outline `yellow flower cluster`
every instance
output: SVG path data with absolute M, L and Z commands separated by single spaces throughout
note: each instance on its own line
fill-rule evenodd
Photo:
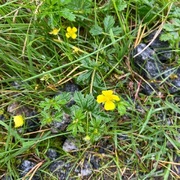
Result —
M 120 98 L 116 95 L 114 95 L 112 90 L 105 90 L 107 91 L 102 91 L 102 94 L 97 96 L 97 102 L 100 103 L 104 103 L 104 109 L 108 111 L 109 110 L 114 110 L 115 108 L 115 103 L 113 102 L 118 101 L 120 101 Z
M 77 34 L 77 28 L 76 27 L 72 27 L 71 29 L 71 27 L 67 27 L 66 37 L 69 38 L 76 39 L 77 35 L 76 32 Z M 49 33 L 49 34 L 54 35 L 58 35 L 58 34 L 60 30 L 60 29 L 55 28 L 50 32 Z

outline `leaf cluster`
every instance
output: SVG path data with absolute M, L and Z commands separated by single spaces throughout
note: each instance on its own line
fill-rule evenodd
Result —
M 70 101 L 71 95 L 70 97 L 70 93 L 61 93 L 61 94 L 56 96 L 52 98 L 45 98 L 45 100 L 40 102 L 39 107 L 40 105 L 41 110 L 40 115 L 41 113 L 42 119 L 41 123 L 43 127 L 44 125 L 52 123 L 52 121 L 61 121 L 63 114 L 63 113 L 66 108 L 66 104 Z
M 41 120 L 42 126 L 52 123 L 54 121 L 61 121 L 63 113 L 66 111 L 73 121 L 68 125 L 67 130 L 68 131 L 75 137 L 80 139 L 86 136 L 86 135 L 90 136 L 90 141 L 92 142 L 96 141 L 100 138 L 105 134 L 107 133 L 108 127 L 109 122 L 112 122 L 114 118 L 115 120 L 116 115 L 109 114 L 103 111 L 102 110 L 92 94 L 83 95 L 81 92 L 75 92 L 73 97 L 73 101 L 75 101 L 75 104 L 70 107 L 68 112 L 66 109 L 66 104 L 69 102 L 70 98 L 70 94 L 64 92 L 64 93 L 54 97 L 55 98 L 47 98 L 43 101 L 40 103 L 42 120 L 42 122 Z M 122 109 L 124 105 L 120 105 L 119 108 Z

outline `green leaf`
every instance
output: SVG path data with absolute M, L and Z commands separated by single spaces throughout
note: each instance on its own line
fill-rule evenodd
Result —
M 124 105 L 120 104 L 118 104 L 118 112 L 121 116 L 125 114 L 126 114 L 126 107 Z
M 165 33 L 160 36 L 160 40 L 162 41 L 166 41 L 175 42 L 179 39 L 179 35 L 178 32 L 172 31 L 174 32 Z
M 165 34 L 161 34 L 160 39 L 162 41 L 168 41 L 172 39 L 172 37 L 171 33 L 163 33 Z
M 64 18 L 69 20 L 70 21 L 75 21 L 76 16 L 71 12 L 70 11 L 69 9 L 65 8 L 63 8 L 60 12 L 61 16 L 65 17 Z
M 74 101 L 75 101 L 77 106 L 79 106 L 82 110 L 83 108 L 84 113 L 86 111 L 90 112 L 94 112 L 97 108 L 98 110 L 98 105 L 93 96 L 94 95 L 88 94 L 85 96 L 80 92 L 75 92 L 74 97 Z
M 93 71 L 89 71 L 85 72 L 78 76 L 77 81 L 78 84 L 86 85 L 89 84 L 91 78 L 92 72 Z
M 72 0 L 71 3 L 68 4 L 67 8 L 68 8 L 74 11 L 79 11 L 83 12 L 83 16 L 84 15 L 86 14 L 84 13 L 91 12 L 92 2 L 91 0 Z
M 70 3 L 72 1 L 70 0 L 59 0 L 59 2 L 61 5 L 65 5 Z M 58 2 L 56 0 L 53 2 Z
M 127 6 L 127 5 L 126 1 L 122 0 L 116 0 L 116 2 L 115 0 L 118 11 L 123 11 Z
M 140 134 L 143 132 L 147 125 L 152 115 L 153 109 L 153 107 L 151 107 L 147 114 L 145 121 L 143 124 L 139 133 Z
M 125 114 L 126 114 L 126 110 L 129 105 L 126 101 L 122 100 L 118 103 L 118 112 L 121 116 Z
M 178 113 L 180 113 L 180 108 L 173 104 L 167 101 L 165 103 L 167 107 L 171 109 L 175 112 Z
M 116 36 L 123 32 L 121 27 L 117 26 L 115 27 L 113 27 L 112 30 L 114 35 Z
M 100 26 L 96 25 L 93 25 L 90 30 L 91 35 L 94 36 L 101 35 L 103 31 L 103 30 Z
M 114 17 L 112 16 L 108 16 L 110 15 L 106 16 L 103 22 L 104 24 L 104 28 L 106 33 L 109 33 L 109 29 L 110 31 L 111 27 L 112 29 L 115 23 Z
M 167 24 L 164 24 L 163 29 L 165 29 L 167 31 L 175 31 L 174 25 L 169 23 L 165 23 Z
M 179 27 L 180 27 L 180 19 L 176 18 L 173 18 L 172 21 L 173 25 Z

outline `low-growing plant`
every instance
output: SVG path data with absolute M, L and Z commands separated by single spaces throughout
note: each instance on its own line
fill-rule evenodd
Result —
M 45 100 L 40 102 L 40 104 L 42 120 L 41 122 L 42 126 L 52 123 L 52 121 L 60 121 L 62 119 L 63 113 L 64 112 L 66 107 L 65 105 L 69 102 L 70 98 L 70 94 L 68 93 L 62 93 L 52 98 L 45 98 Z
M 97 101 L 92 94 L 83 95 L 81 92 L 75 92 L 73 98 L 75 104 L 70 107 L 67 112 L 67 105 L 70 100 L 71 102 L 70 94 L 65 92 L 52 98 L 47 98 L 40 103 L 42 120 L 41 122 L 42 126 L 50 124 L 54 121 L 61 121 L 62 119 L 63 113 L 67 113 L 71 118 L 72 122 L 68 125 L 67 129 L 74 137 L 82 139 L 82 138 L 86 141 L 94 142 L 100 139 L 103 135 L 108 134 L 108 129 L 112 128 L 112 123 L 116 122 L 119 116 L 126 114 L 126 109 L 128 105 L 127 101 L 123 101 L 118 96 L 113 94 L 113 91 L 109 90 L 107 91 L 102 91 L 101 95 L 97 96 Z M 98 104 L 100 103 L 104 103 L 104 108 Z M 117 104 L 117 110 L 115 109 Z

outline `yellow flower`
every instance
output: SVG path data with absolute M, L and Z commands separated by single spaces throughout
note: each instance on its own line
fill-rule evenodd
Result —
M 24 122 L 24 119 L 22 115 L 17 115 L 12 118 L 14 118 L 14 122 L 15 126 L 13 127 L 17 128 L 23 126 Z
M 90 141 L 90 137 L 91 136 L 87 135 L 82 139 L 87 142 Z
M 113 91 L 111 90 L 105 90 L 107 91 L 102 91 L 102 94 L 97 96 L 97 102 L 100 103 L 104 103 L 104 109 L 107 110 L 113 110 L 115 109 L 115 105 L 114 101 L 120 101 L 120 99 L 117 95 L 113 95 Z
M 50 34 L 55 35 L 59 35 L 58 34 L 60 30 L 60 29 L 55 28 L 50 32 L 48 33 Z
M 77 36 L 76 31 L 77 33 L 77 28 L 76 27 L 72 27 L 71 29 L 71 27 L 67 27 L 67 30 L 66 37 L 69 38 L 71 37 L 72 39 L 76 39 Z
M 75 46 L 71 47 L 73 48 L 73 53 L 78 53 L 79 52 L 79 48 Z

